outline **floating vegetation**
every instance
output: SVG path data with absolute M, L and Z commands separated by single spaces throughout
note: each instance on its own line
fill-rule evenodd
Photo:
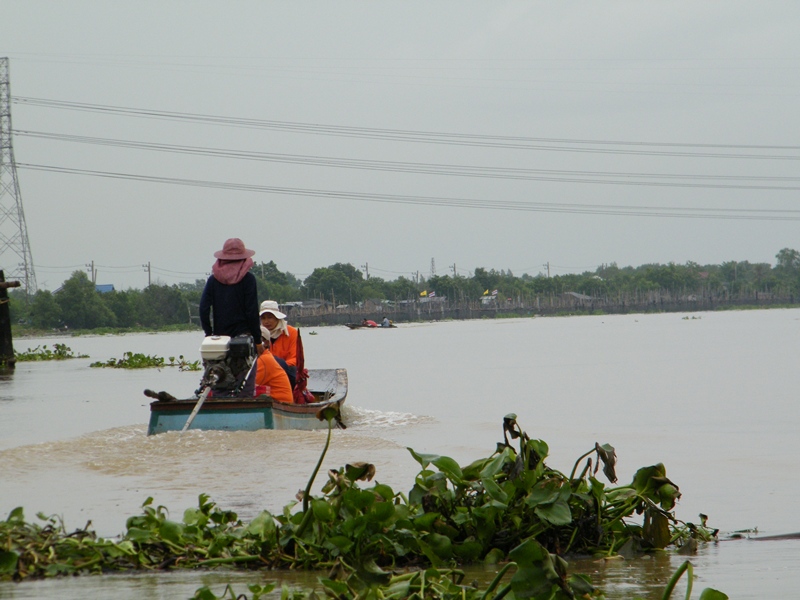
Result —
M 602 598 L 586 576 L 568 574 L 565 555 L 577 553 L 601 556 L 632 556 L 672 546 L 691 554 L 699 543 L 716 539 L 717 531 L 708 528 L 704 514 L 699 524 L 680 522 L 672 512 L 680 493 L 662 464 L 639 468 L 630 484 L 609 488 L 595 477 L 600 469 L 611 484 L 616 483 L 614 447 L 597 444 L 577 460 L 570 476 L 545 466 L 549 446 L 543 441 L 529 438 L 510 414 L 503 419 L 503 439 L 489 456 L 462 467 L 450 457 L 410 452 L 421 468 L 408 495 L 379 483 L 362 489 L 358 482 L 372 482 L 377 472 L 371 463 L 354 463 L 328 472 L 321 496 L 311 496 L 311 488 L 330 443 L 330 434 L 306 488 L 276 516 L 265 510 L 249 523 L 242 523 L 234 512 L 219 509 L 206 494 L 200 494 L 198 507 L 185 510 L 181 521 L 170 519 L 168 510 L 146 499 L 142 514 L 127 519 L 126 533 L 117 540 L 98 539 L 88 527 L 68 535 L 59 518 L 38 515 L 45 525 L 27 524 L 19 507 L 0 526 L 0 578 L 17 580 L 71 574 L 170 568 L 199 569 L 221 567 L 244 569 L 328 569 L 331 575 L 319 581 L 330 597 L 346 599 L 373 597 L 395 598 L 420 597 L 500 600 L 504 596 L 533 599 Z M 477 562 L 502 565 L 495 580 L 486 591 L 462 585 L 457 566 Z M 201 588 L 194 598 L 217 599 L 209 589 Z M 272 589 L 250 586 L 254 599 Z M 240 598 L 228 587 L 221 598 Z M 321 411 L 320 418 L 333 422 L 331 411 Z M 706 593 L 700 598 L 721 599 Z M 507 573 L 511 580 L 500 586 Z
M 63 344 L 53 344 L 53 350 L 49 349 L 47 345 L 39 346 L 33 349 L 28 348 L 25 352 L 15 352 L 15 358 L 17 362 L 61 360 L 77 358 L 88 358 L 88 355 L 78 354 L 74 354 L 71 348 Z
M 176 361 L 175 357 L 167 358 L 147 355 L 140 353 L 124 352 L 121 359 L 112 358 L 104 362 L 99 361 L 90 364 L 89 367 L 104 368 L 115 368 L 136 369 L 151 368 L 176 367 L 181 371 L 198 371 L 202 368 L 199 360 L 195 361 L 187 361 L 181 354 Z
M 387 583 L 371 584 L 358 578 L 353 578 L 344 582 L 328 578 L 320 578 L 319 582 L 325 593 L 325 597 L 340 600 L 361 600 L 380 599 L 395 600 L 410 599 L 421 600 L 425 598 L 432 600 L 500 600 L 504 598 L 523 598 L 555 600 L 578 598 L 601 600 L 606 597 L 592 589 L 579 596 L 581 588 L 569 590 L 560 589 L 552 593 L 548 590 L 530 595 L 530 585 L 524 581 L 525 571 L 519 564 L 511 562 L 505 565 L 486 589 L 479 588 L 474 584 L 463 584 L 465 572 L 455 569 L 440 570 L 432 568 L 392 576 Z M 230 583 L 226 586 L 221 596 L 216 596 L 207 586 L 197 589 L 191 600 L 256 600 L 269 593 L 276 587 L 274 583 L 263 585 L 248 585 L 253 597 L 235 593 Z M 688 572 L 686 599 L 690 598 L 693 585 L 693 565 L 686 560 L 675 572 L 668 583 L 661 598 L 667 600 L 671 598 L 676 585 L 683 575 Z M 281 595 L 281 600 L 321 599 L 318 594 L 292 590 L 284 585 Z M 700 600 L 729 600 L 727 595 L 712 588 L 706 588 L 701 592 Z M 503 579 L 512 569 L 516 571 L 508 583 L 503 584 Z

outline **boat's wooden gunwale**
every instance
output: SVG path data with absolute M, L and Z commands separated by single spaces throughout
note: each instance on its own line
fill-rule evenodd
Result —
M 275 403 L 272 398 L 261 397 L 263 398 L 212 399 L 206 400 L 200 410 L 210 412 L 217 410 L 251 409 L 258 408 L 269 408 L 273 407 Z M 197 401 L 197 398 L 166 401 L 155 401 L 150 404 L 151 412 L 179 411 L 193 408 Z
M 199 411 L 212 412 L 216 410 L 229 410 L 263 408 L 270 408 L 295 413 L 314 413 L 332 404 L 342 403 L 342 400 L 304 404 L 293 404 L 277 402 L 272 399 L 256 398 L 236 398 L 238 399 L 212 400 L 207 400 Z M 181 399 L 172 401 L 155 401 L 150 404 L 151 412 L 181 411 L 193 408 L 198 399 Z

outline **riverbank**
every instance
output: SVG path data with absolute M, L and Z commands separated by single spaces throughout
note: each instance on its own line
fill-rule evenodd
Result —
M 707 299 L 674 301 L 658 298 L 652 301 L 636 303 L 613 303 L 609 302 L 595 303 L 578 299 L 573 302 L 555 301 L 533 306 L 516 305 L 508 303 L 484 306 L 473 303 L 455 304 L 416 304 L 404 306 L 387 306 L 385 310 L 365 309 L 305 309 L 293 307 L 289 310 L 288 320 L 291 324 L 302 327 L 319 326 L 335 326 L 361 322 L 364 318 L 379 321 L 385 316 L 395 323 L 412 323 L 461 320 L 606 315 L 712 312 L 735 310 L 788 309 L 800 307 L 800 299 L 788 298 Z M 43 330 L 24 325 L 12 325 L 12 335 L 14 339 L 38 338 L 53 339 L 94 335 L 116 335 L 200 331 L 200 327 L 193 322 L 156 328 L 106 328 L 71 330 Z
M 610 315 L 707 312 L 712 311 L 771 309 L 776 308 L 799 308 L 800 304 L 795 298 L 723 299 L 710 297 L 697 299 L 674 299 L 656 296 L 639 302 L 624 301 L 614 302 L 596 299 L 551 297 L 546 301 L 538 301 L 534 304 L 518 303 L 511 301 L 486 305 L 479 303 L 432 303 L 400 305 L 388 305 L 378 308 L 353 310 L 299 309 L 290 310 L 288 318 L 292 324 L 299 326 L 343 325 L 349 323 L 359 323 L 366 318 L 379 322 L 386 316 L 395 323 L 508 318 L 524 318 L 558 316 Z

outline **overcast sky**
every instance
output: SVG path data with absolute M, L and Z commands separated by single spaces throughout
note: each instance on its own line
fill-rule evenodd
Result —
M 800 2 L 445 2 L 339 2 L 73 1 L 1 0 L 0 57 L 9 57 L 15 160 L 39 288 L 54 290 L 75 270 L 95 261 L 98 282 L 139 289 L 148 283 L 142 264 L 150 263 L 153 282 L 170 284 L 204 278 L 226 237 L 241 237 L 260 260 L 304 278 L 316 267 L 345 262 L 389 280 L 418 273 L 471 275 L 477 266 L 535 275 L 549 267 L 552 275 L 593 270 L 601 264 L 774 262 L 781 247 L 799 248 L 800 202 Z

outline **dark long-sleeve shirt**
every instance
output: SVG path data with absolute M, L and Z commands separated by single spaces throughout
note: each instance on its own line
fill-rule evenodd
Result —
M 209 277 L 202 294 L 200 304 L 200 318 L 202 327 L 206 335 L 225 335 L 233 337 L 242 334 L 251 334 L 255 344 L 261 343 L 261 334 L 257 294 L 256 279 L 252 273 L 247 273 L 242 280 L 235 284 L 228 285 L 220 283 L 213 275 Z

